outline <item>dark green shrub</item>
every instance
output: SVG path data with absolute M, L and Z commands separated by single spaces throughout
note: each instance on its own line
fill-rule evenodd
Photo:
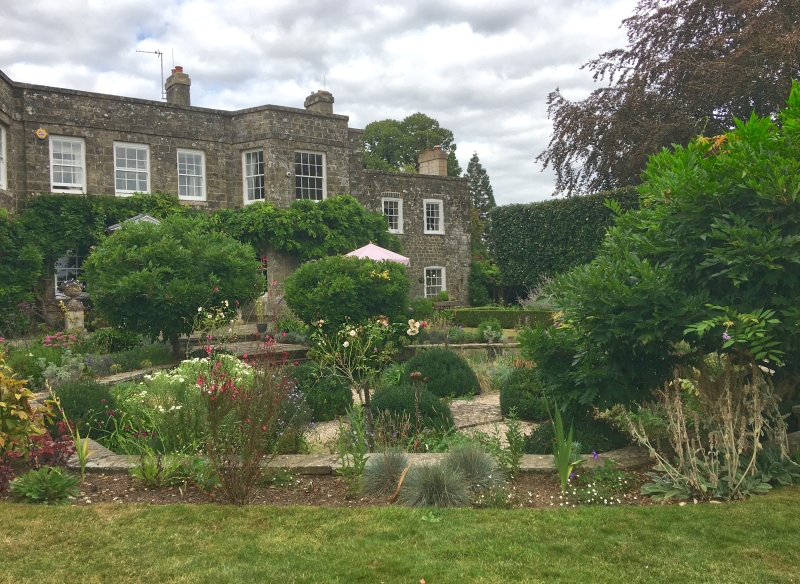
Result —
M 600 453 L 622 448 L 631 444 L 631 439 L 614 426 L 609 420 L 593 418 L 589 413 L 572 419 L 568 414 L 563 414 L 565 434 L 571 423 L 573 427 L 573 442 L 581 443 L 581 454 L 587 454 L 593 451 Z M 529 454 L 552 454 L 552 446 L 554 435 L 554 428 L 551 421 L 547 420 L 539 425 L 530 436 L 526 437 L 525 452 Z
M 104 412 L 116 410 L 116 401 L 108 385 L 98 383 L 92 380 L 79 380 L 59 385 L 54 391 L 59 399 L 66 418 L 75 424 L 84 437 L 87 424 L 92 421 L 93 417 Z M 89 436 L 95 439 L 103 435 L 90 425 L 89 430 Z
M 549 419 L 547 406 L 544 399 L 544 391 L 536 375 L 535 369 L 529 368 L 515 368 L 503 384 L 500 391 L 500 402 L 501 414 L 508 416 L 512 408 L 516 409 L 517 417 L 522 420 L 533 421 L 540 421 Z
M 416 297 L 410 303 L 410 313 L 409 317 L 418 320 L 430 319 L 433 315 L 435 310 L 434 307 L 434 300 L 422 297 Z
M 400 477 L 408 464 L 408 457 L 405 453 L 394 450 L 388 450 L 381 453 L 377 453 L 371 456 L 364 470 L 362 490 L 366 495 L 391 496 L 396 491 Z
M 355 323 L 363 323 L 373 316 L 385 315 L 393 322 L 408 320 L 408 295 L 410 283 L 405 265 L 394 262 L 377 262 L 373 260 L 339 256 L 333 256 L 305 263 L 285 281 L 285 299 L 292 311 L 306 323 L 313 323 L 323 319 L 325 331 L 337 330 L 348 319 Z
M 292 374 L 296 381 L 299 391 L 305 396 L 306 402 L 310 408 L 313 422 L 318 422 L 332 420 L 346 413 L 353 405 L 352 392 L 348 382 L 342 377 L 335 374 L 334 370 L 326 369 L 321 372 L 315 363 L 304 363 L 296 366 L 292 370 Z
M 412 507 L 425 507 L 429 506 L 444 507 L 463 507 L 469 505 L 469 485 L 462 473 L 459 471 L 441 464 L 420 465 L 412 466 L 407 476 L 400 494 L 399 502 Z
M 372 397 L 371 405 L 373 412 L 382 412 L 387 410 L 395 417 L 406 415 L 414 426 L 416 418 L 414 388 L 408 385 L 385 387 L 377 391 Z M 419 406 L 424 426 L 444 431 L 454 427 L 452 415 L 449 408 L 441 402 L 441 400 L 424 388 L 421 392 Z
M 453 323 L 458 326 L 469 327 L 476 327 L 483 321 L 491 319 L 497 319 L 502 328 L 511 329 L 520 327 L 531 326 L 541 323 L 552 324 L 553 312 L 548 310 L 524 310 L 504 308 L 462 308 L 454 310 L 453 317 Z
M 104 328 L 93 333 L 88 342 L 88 350 L 102 354 L 117 353 L 132 349 L 138 345 L 142 340 L 140 335 L 133 332 L 110 328 Z
M 478 326 L 477 337 L 478 335 L 479 342 L 485 342 L 494 343 L 502 341 L 503 335 L 503 327 L 497 318 L 493 318 L 482 321 Z
M 449 342 L 453 344 L 467 344 L 481 342 L 476 332 L 466 330 L 460 326 L 453 326 L 448 329 Z
M 421 373 L 423 377 L 427 377 L 426 390 L 439 397 L 459 397 L 480 394 L 481 390 L 476 376 L 465 359 L 459 355 L 445 348 L 434 348 L 427 350 L 421 350 L 413 358 L 408 361 L 406 379 L 410 380 L 410 374 L 417 371 Z

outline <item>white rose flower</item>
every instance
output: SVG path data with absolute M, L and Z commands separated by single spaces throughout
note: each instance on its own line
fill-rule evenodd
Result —
M 345 348 L 349 347 L 349 342 L 347 341 L 346 340 L 343 344 L 343 345 Z
M 355 330 L 350 330 L 349 334 L 351 337 L 355 337 L 357 334 Z

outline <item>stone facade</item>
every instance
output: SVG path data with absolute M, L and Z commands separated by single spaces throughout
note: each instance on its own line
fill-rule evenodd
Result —
M 306 99 L 306 109 L 267 105 L 236 111 L 227 111 L 190 106 L 190 77 L 177 67 L 167 82 L 167 103 L 13 82 L 0 71 L 0 123 L 5 131 L 6 188 L 0 188 L 0 206 L 18 212 L 24 211 L 28 198 L 54 190 L 51 183 L 51 137 L 81 137 L 85 146 L 85 175 L 82 193 L 116 195 L 114 143 L 125 143 L 148 146 L 149 190 L 179 195 L 177 159 L 179 149 L 203 152 L 205 197 L 182 200 L 185 204 L 210 210 L 246 205 L 243 154 L 249 150 L 262 150 L 264 167 L 264 200 L 285 208 L 295 199 L 295 152 L 302 151 L 324 155 L 324 197 L 350 193 L 371 210 L 382 212 L 382 193 L 399 193 L 403 201 L 404 230 L 400 237 L 411 260 L 410 272 L 414 286 L 413 295 L 423 294 L 422 275 L 426 266 L 446 266 L 446 288 L 457 298 L 465 302 L 470 262 L 469 229 L 469 195 L 466 179 L 367 171 L 362 169 L 361 131 L 348 126 L 349 117 L 332 113 L 334 100 L 329 92 L 319 91 Z M 443 235 L 424 234 L 423 199 L 443 200 Z M 276 276 L 282 280 L 288 266 L 285 259 L 275 258 Z M 49 137 L 41 139 L 36 130 L 44 130 Z

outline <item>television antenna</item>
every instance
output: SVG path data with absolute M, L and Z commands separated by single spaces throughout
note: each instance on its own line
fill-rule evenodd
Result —
M 161 99 L 166 100 L 165 86 L 164 82 L 163 59 L 163 54 L 160 50 L 150 51 L 140 50 L 136 50 L 137 53 L 142 53 L 153 54 L 159 57 L 161 66 Z

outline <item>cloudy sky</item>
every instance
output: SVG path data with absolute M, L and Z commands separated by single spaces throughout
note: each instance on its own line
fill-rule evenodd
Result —
M 458 157 L 464 170 L 473 151 L 477 152 L 490 177 L 498 204 L 522 203 L 550 198 L 555 179 L 533 159 L 546 147 L 550 133 L 545 96 L 557 86 L 570 99 L 584 98 L 594 86 L 590 74 L 579 67 L 602 51 L 626 45 L 621 20 L 632 13 L 636 0 L 397 0 L 393 2 L 362 0 L 271 0 L 264 2 L 233 0 L 0 0 L 0 69 L 17 81 L 152 99 L 160 98 L 160 71 L 158 58 L 135 50 L 163 50 L 166 76 L 174 62 L 192 77 L 192 105 L 235 110 L 265 104 L 301 107 L 305 96 L 325 85 L 335 98 L 335 112 L 349 115 L 351 127 L 363 127 L 372 121 L 424 112 L 455 133 Z

